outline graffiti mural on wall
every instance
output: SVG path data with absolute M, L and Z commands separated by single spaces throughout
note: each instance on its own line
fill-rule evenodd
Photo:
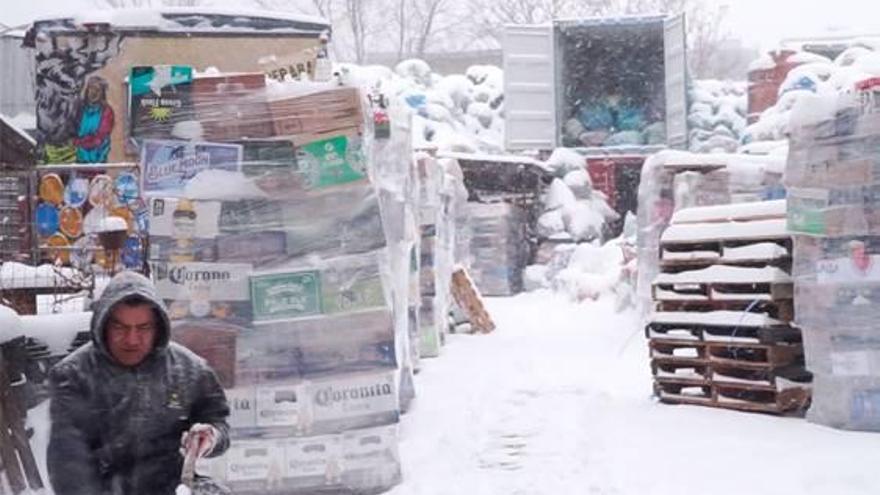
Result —
M 110 148 L 110 137 L 114 124 L 115 114 L 107 102 L 107 83 L 105 79 L 99 76 L 89 76 L 86 83 L 78 108 L 77 123 L 78 121 L 77 133 L 73 141 L 76 148 L 76 158 L 79 163 L 106 163 Z
M 119 54 L 123 40 L 122 36 L 107 33 L 63 37 L 37 37 L 36 74 L 37 136 L 40 145 L 39 154 L 41 163 L 105 163 L 110 150 L 110 135 L 117 115 L 107 103 L 107 80 L 92 74 L 107 65 L 110 60 Z

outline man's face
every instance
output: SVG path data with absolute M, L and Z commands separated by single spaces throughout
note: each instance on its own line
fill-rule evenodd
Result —
M 116 361 L 124 366 L 133 367 L 141 363 L 153 349 L 155 343 L 157 331 L 157 324 L 154 311 L 150 305 L 146 304 L 131 305 L 117 304 L 112 309 L 107 325 L 106 332 L 107 344 L 111 355 Z

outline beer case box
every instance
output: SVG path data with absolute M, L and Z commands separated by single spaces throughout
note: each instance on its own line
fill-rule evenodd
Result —
M 801 234 L 823 236 L 850 235 L 867 234 L 869 230 L 868 219 L 864 213 L 864 204 L 842 204 L 834 205 L 829 190 L 814 188 L 789 188 L 787 196 L 787 227 L 789 231 Z
M 243 148 L 238 144 L 215 143 L 172 140 L 144 140 L 141 146 L 141 154 L 140 163 L 142 171 L 141 180 L 141 190 L 146 197 L 184 197 L 190 180 L 202 172 L 209 170 L 232 172 L 240 172 Z
M 341 375 L 333 375 L 322 378 L 309 379 L 305 382 L 310 424 L 305 425 L 312 434 L 341 432 L 354 429 L 386 425 L 397 423 L 400 417 L 397 370 L 382 370 Z
M 249 438 L 281 438 L 304 437 L 338 433 L 353 429 L 392 424 L 399 420 L 400 413 L 398 401 L 397 370 L 374 370 L 369 372 L 340 374 L 302 380 L 294 380 L 241 388 L 252 388 L 255 407 L 253 415 L 248 409 L 237 410 L 235 436 Z M 242 409 L 246 403 L 241 401 Z M 254 423 L 248 424 L 253 419 Z
M 304 413 L 302 399 L 306 391 L 302 384 L 293 384 L 284 386 L 266 387 L 256 387 L 256 427 L 288 427 L 295 428 L 303 424 Z
M 381 272 L 380 258 L 372 253 L 324 260 L 320 264 L 302 263 L 293 263 L 286 267 L 273 268 L 272 271 L 257 272 L 250 277 L 250 294 L 255 322 L 278 320 L 287 320 L 324 314 L 331 315 L 371 309 L 388 307 Z
M 287 237 L 285 233 L 280 231 L 258 231 L 250 233 L 231 234 L 218 236 L 216 244 L 217 254 L 217 260 L 221 262 L 248 262 L 257 267 L 268 263 L 277 262 L 286 258 L 286 243 Z
M 223 323 L 245 328 L 252 324 L 251 304 L 247 301 L 221 301 L 189 300 L 179 300 L 165 299 L 164 301 L 168 309 L 169 318 L 176 324 L 188 322 L 193 323 Z
M 242 331 L 241 327 L 220 321 L 212 320 L 194 321 L 175 322 L 172 329 L 172 340 L 182 345 L 207 361 L 216 374 L 223 387 L 235 387 L 236 365 L 236 343 L 238 335 Z
M 333 316 L 319 316 L 294 320 L 255 324 L 253 331 L 243 334 L 238 341 L 239 352 L 237 379 L 244 383 L 264 383 L 334 372 L 339 373 L 397 367 L 395 347 L 393 314 L 390 309 L 377 309 Z
M 441 341 L 441 330 L 437 325 L 438 317 L 435 313 L 435 300 L 434 296 L 422 296 L 422 303 L 419 309 L 420 328 L 418 341 L 419 353 L 420 357 L 437 357 L 440 355 Z
M 169 261 L 177 259 L 201 262 L 214 262 L 218 261 L 218 247 L 216 239 L 212 238 L 204 239 L 195 239 L 188 242 L 181 242 L 171 237 L 151 235 L 149 239 L 149 260 L 154 261 Z
M 256 388 L 251 386 L 239 386 L 234 388 L 225 388 L 225 392 L 230 411 L 228 422 L 232 430 L 232 436 L 238 438 L 238 430 L 254 428 L 257 423 L 257 401 Z
M 285 233 L 285 254 L 291 258 L 316 253 L 326 256 L 334 256 L 368 252 L 387 246 L 378 199 L 369 187 L 337 188 L 331 193 L 309 194 L 307 198 L 281 201 L 249 200 L 223 203 L 221 212 L 220 229 L 223 234 L 250 234 L 263 231 L 280 231 Z
M 213 239 L 218 235 L 221 203 L 216 201 L 207 201 L 185 200 L 182 209 L 180 198 L 151 198 L 149 204 L 149 231 L 151 238 L 155 236 L 167 238 L 173 238 L 178 237 L 182 234 L 190 238 L 201 239 Z M 175 211 L 178 219 L 183 217 L 189 221 L 184 225 L 175 224 Z M 181 215 L 182 212 L 189 215 Z
M 281 213 L 282 209 L 282 203 L 278 201 L 260 199 L 254 200 L 222 201 L 219 222 L 219 231 L 224 234 L 247 234 L 255 232 L 281 230 L 283 226 Z
M 338 486 L 342 481 L 343 439 L 341 434 L 288 439 L 283 441 L 285 468 L 283 473 L 285 487 L 294 490 L 302 490 Z
M 274 130 L 269 118 L 269 111 L 265 91 L 265 76 L 261 73 L 201 76 L 194 79 L 192 86 L 192 98 L 196 117 L 202 124 L 205 139 L 212 142 L 231 141 L 246 138 L 256 139 L 273 137 Z
M 187 301 L 249 301 L 249 277 L 253 270 L 252 265 L 247 263 L 166 262 L 156 262 L 149 263 L 159 296 L 166 300 Z
M 399 452 L 397 446 L 399 439 L 397 425 L 375 427 L 335 434 L 283 439 L 240 439 L 233 441 L 228 451 L 222 457 L 198 460 L 197 472 L 222 482 L 236 493 L 286 494 L 295 493 L 369 493 L 399 483 L 401 473 Z
M 820 374 L 814 374 L 812 386 L 813 391 L 811 405 L 807 413 L 807 419 L 812 422 L 849 430 L 872 431 L 880 431 L 880 377 L 872 377 L 856 378 L 849 376 L 839 376 Z
M 233 442 L 225 455 L 226 473 L 225 482 L 236 493 L 248 492 L 259 493 L 270 493 L 283 488 L 284 450 L 279 440 L 259 440 L 241 440 Z
M 243 146 L 244 160 L 242 166 L 242 170 L 269 199 L 284 199 L 294 195 L 301 194 L 309 189 L 309 179 L 300 168 L 296 155 L 296 150 L 291 140 L 284 140 L 272 139 L 236 141 Z
M 347 132 L 359 133 L 364 123 L 360 93 L 356 88 L 346 87 L 328 87 L 311 93 L 270 98 L 268 104 L 275 136 L 290 136 L 297 145 L 314 141 L 323 137 L 336 135 Z
M 382 427 L 360 430 L 349 431 L 343 434 L 343 443 L 342 447 L 343 457 L 342 464 L 343 468 L 342 485 L 353 489 L 362 490 L 386 488 L 398 484 L 402 479 L 400 456 L 398 447 L 399 441 L 398 425 L 390 425 Z

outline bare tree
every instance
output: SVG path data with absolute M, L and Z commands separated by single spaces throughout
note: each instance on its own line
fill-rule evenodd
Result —
M 482 0 L 474 0 L 472 7 L 474 29 L 496 43 L 500 42 L 501 29 L 504 24 L 540 24 L 556 18 L 619 15 L 686 13 L 687 22 L 688 54 L 690 68 L 696 77 L 717 77 L 717 70 L 724 66 L 716 59 L 732 38 L 731 34 L 724 26 L 727 14 L 727 7 L 718 7 L 699 0 L 500 0 L 487 7 Z M 738 61 L 732 65 L 741 66 Z
M 172 7 L 189 7 L 198 6 L 206 3 L 205 0 L 121 0 L 102 0 L 105 5 L 111 8 L 141 8 L 157 6 Z

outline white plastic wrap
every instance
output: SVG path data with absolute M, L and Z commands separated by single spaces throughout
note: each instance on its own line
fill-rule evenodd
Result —
M 877 112 L 875 89 L 868 88 L 855 98 L 851 95 L 830 96 L 819 102 L 799 102 L 793 111 L 790 150 L 785 179 L 788 190 L 788 229 L 801 235 L 796 238 L 794 253 L 795 302 L 798 322 L 804 329 L 807 366 L 814 374 L 813 400 L 807 418 L 813 422 L 846 429 L 880 431 L 880 340 L 877 336 L 880 295 L 880 222 L 876 213 L 880 187 L 877 152 L 880 141 L 880 116 Z

